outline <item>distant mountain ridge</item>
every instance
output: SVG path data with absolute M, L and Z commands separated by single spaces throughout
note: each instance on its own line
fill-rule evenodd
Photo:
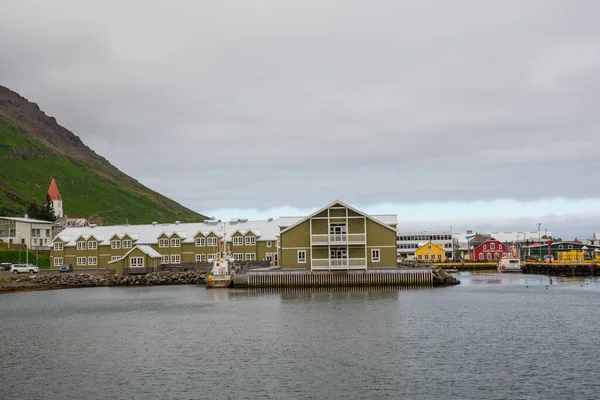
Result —
M 64 213 L 70 217 L 85 217 L 96 223 L 112 224 L 131 223 L 172 222 L 176 220 L 183 222 L 202 221 L 205 217 L 148 188 L 119 170 L 83 143 L 79 137 L 57 123 L 55 118 L 47 115 L 36 105 L 5 86 L 0 86 L 0 216 L 22 216 L 31 200 L 40 204 L 45 195 L 52 176 L 55 178 L 64 201 Z

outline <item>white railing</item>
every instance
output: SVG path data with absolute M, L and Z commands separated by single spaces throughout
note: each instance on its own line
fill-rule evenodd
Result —
M 348 259 L 312 259 L 311 270 L 338 270 L 361 269 L 366 269 L 367 265 L 367 261 L 366 258 L 352 258 Z
M 322 244 L 324 245 L 329 244 L 364 244 L 366 240 L 366 234 L 313 234 L 312 237 L 312 242 L 317 245 Z

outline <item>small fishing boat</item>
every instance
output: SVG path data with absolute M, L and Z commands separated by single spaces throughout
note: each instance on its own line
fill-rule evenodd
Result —
M 519 258 L 513 257 L 503 257 L 505 258 L 501 258 L 498 264 L 498 272 L 521 272 L 521 263 Z
M 218 252 L 215 259 L 213 259 L 213 263 L 211 273 L 207 275 L 206 281 L 207 285 L 207 288 L 227 288 L 232 284 L 233 280 L 232 265 L 233 267 L 233 258 L 226 241 L 225 224 L 223 224 L 223 235 L 218 244 Z

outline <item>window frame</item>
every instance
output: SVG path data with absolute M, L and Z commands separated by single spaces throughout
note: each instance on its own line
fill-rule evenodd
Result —
M 121 249 L 121 241 L 119 240 L 111 240 L 111 249 Z
M 256 243 L 256 237 L 254 236 L 246 236 L 244 241 L 246 246 L 254 246 Z
M 87 257 L 83 256 L 78 256 L 76 260 L 76 265 L 79 266 L 86 266 L 87 264 Z
M 168 238 L 160 238 L 158 243 L 158 247 L 161 248 L 168 248 L 170 243 Z
M 77 250 L 86 250 L 87 248 L 86 242 L 84 241 L 78 241 L 77 244 Z
M 97 256 L 88 256 L 87 263 L 87 265 L 97 266 L 98 264 Z
M 307 250 L 297 250 L 297 263 L 301 264 L 305 264 L 307 261 Z M 303 255 L 301 258 L 301 254 Z
M 204 237 L 197 237 L 195 240 L 195 246 L 198 247 L 206 247 L 206 238 Z
M 237 247 L 239 246 L 243 246 L 244 244 L 244 237 L 242 236 L 233 236 L 232 239 L 232 245 Z
M 181 255 L 179 254 L 171 254 L 170 257 L 170 264 L 181 264 Z
M 169 243 L 171 248 L 177 248 L 181 247 L 181 239 L 176 237 L 174 238 L 170 238 Z
M 380 262 L 381 260 L 381 253 L 380 249 L 371 249 L 371 262 Z
M 144 268 L 145 266 L 145 262 L 144 257 L 134 256 L 135 257 L 130 257 L 130 262 L 129 264 L 130 268 Z M 141 266 L 139 262 L 139 261 L 141 260 Z M 136 260 L 136 262 L 135 263 L 132 261 Z
M 54 245 L 54 251 L 62 251 L 64 249 L 64 245 L 63 242 L 55 242 Z
M 63 257 L 54 257 L 53 264 L 55 267 L 59 267 L 62 266 L 63 262 Z

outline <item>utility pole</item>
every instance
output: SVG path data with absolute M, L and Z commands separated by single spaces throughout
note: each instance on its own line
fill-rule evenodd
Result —
M 539 254 L 539 260 L 541 263 L 542 259 L 541 246 L 541 242 L 540 229 L 541 223 L 538 223 L 538 236 Z

